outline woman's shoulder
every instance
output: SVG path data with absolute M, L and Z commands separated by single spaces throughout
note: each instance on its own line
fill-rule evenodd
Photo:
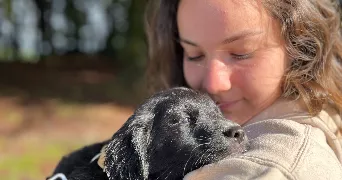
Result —
M 287 102 L 281 103 L 267 110 L 258 119 L 247 124 L 243 127 L 249 139 L 250 144 L 249 149 L 246 153 L 227 158 L 217 163 L 206 166 L 189 174 L 185 179 L 191 180 L 192 179 L 253 179 L 342 179 L 342 166 L 340 161 L 342 152 L 341 148 L 341 144 L 326 123 L 335 117 L 333 111 L 323 110 L 318 116 L 312 117 L 293 104 Z
M 302 124 L 291 120 L 281 119 L 270 119 L 257 122 L 244 127 L 250 142 L 248 151 L 241 155 L 237 155 L 232 157 L 228 157 L 220 162 L 206 166 L 187 175 L 185 179 L 190 180 L 194 179 L 199 180 L 204 179 L 208 180 L 221 179 L 342 179 L 342 167 L 333 151 L 325 140 L 325 135 L 320 129 L 307 124 Z
M 342 164 L 342 140 L 339 131 L 338 124 L 342 124 L 341 113 L 331 106 L 325 106 L 320 113 L 315 116 L 311 116 L 301 101 L 293 101 L 279 100 L 255 117 L 247 124 L 243 126 L 249 133 L 249 137 L 252 139 L 257 136 L 265 136 L 273 138 L 275 134 L 298 140 L 305 138 L 309 139 L 312 138 L 322 146 L 326 146 L 327 149 L 332 150 Z
M 250 143 L 250 150 L 245 155 L 258 157 L 258 156 L 280 163 L 289 169 L 295 169 L 296 163 L 298 161 L 303 157 L 308 158 L 317 154 L 313 152 L 323 151 L 327 156 L 323 157 L 320 155 L 316 158 L 321 158 L 325 159 L 329 156 L 339 162 L 339 161 L 333 149 L 328 143 L 326 135 L 323 130 L 319 127 L 312 126 L 311 124 L 300 123 L 296 121 L 288 119 L 269 119 L 267 120 L 257 122 L 244 127 Z
M 295 177 L 302 177 L 298 179 L 310 177 L 322 177 L 326 176 L 325 172 L 334 170 L 340 179 L 342 176 L 342 167 L 338 157 L 341 153 L 341 151 L 335 153 L 336 148 L 328 144 L 326 133 L 322 130 L 320 126 L 314 126 L 308 123 L 301 123 L 297 121 L 289 119 L 268 119 L 268 120 L 256 122 L 245 127 L 246 132 L 250 140 L 250 150 L 239 158 L 247 159 L 252 162 L 277 167 L 285 173 L 289 173 Z M 305 122 L 316 121 L 315 117 L 305 118 L 300 118 Z M 337 145 L 341 148 L 340 144 Z

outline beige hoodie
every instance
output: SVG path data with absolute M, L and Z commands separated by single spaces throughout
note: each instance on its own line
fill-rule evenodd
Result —
M 242 155 L 229 157 L 217 163 L 208 165 L 192 172 L 186 175 L 185 180 L 223 180 L 227 179 L 231 180 L 264 179 L 278 180 L 283 179 L 298 179 L 321 180 L 325 179 L 338 180 L 342 180 L 342 143 L 334 134 L 337 130 L 337 126 L 335 122 L 341 122 L 341 116 L 337 111 L 332 108 L 326 108 L 315 117 L 310 117 L 302 104 L 292 101 L 279 100 L 247 123 L 244 128 L 250 141 L 250 149 Z

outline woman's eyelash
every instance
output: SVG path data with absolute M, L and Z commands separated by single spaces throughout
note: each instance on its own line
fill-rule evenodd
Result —
M 252 57 L 252 53 L 248 53 L 250 54 L 232 54 L 232 58 L 233 57 L 236 59 L 240 60 L 247 59 Z
M 204 58 L 204 55 L 200 55 L 198 56 L 193 57 L 187 56 L 188 61 L 189 59 L 189 61 L 193 61 L 200 60 L 203 56 Z
M 249 53 L 247 54 L 231 54 L 232 57 L 238 60 L 242 60 L 251 58 L 253 53 Z M 195 56 L 193 57 L 187 56 L 187 59 L 190 61 L 194 61 L 202 59 L 204 56 L 205 55 L 198 55 L 200 56 Z

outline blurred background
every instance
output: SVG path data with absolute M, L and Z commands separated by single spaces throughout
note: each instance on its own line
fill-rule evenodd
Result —
M 147 55 L 145 38 L 143 28 L 143 16 L 145 0 L 0 0 L 0 178 L 6 180 L 29 180 L 45 179 L 53 170 L 60 158 L 67 153 L 79 147 L 109 138 L 132 113 L 136 105 L 140 103 L 145 96 L 143 74 Z
M 0 0 L 0 179 L 7 180 L 31 180 L 44 179 L 49 176 L 62 156 L 85 145 L 110 138 L 113 134 L 132 113 L 134 108 L 146 97 L 143 75 L 147 55 L 145 35 L 143 29 L 143 13 L 146 0 Z

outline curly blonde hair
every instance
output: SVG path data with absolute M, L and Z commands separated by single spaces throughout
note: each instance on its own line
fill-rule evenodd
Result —
M 334 0 L 260 0 L 268 13 L 280 22 L 282 35 L 286 43 L 287 55 L 292 59 L 292 63 L 285 75 L 282 88 L 283 92 L 282 97 L 297 99 L 301 97 L 312 115 L 316 115 L 322 110 L 324 105 L 328 103 L 334 106 L 338 110 L 342 113 L 342 47 L 340 7 L 338 1 Z M 149 46 L 149 57 L 147 74 L 149 85 L 151 92 L 175 86 L 187 86 L 184 79 L 182 63 L 183 51 L 180 45 L 176 40 L 178 39 L 178 33 L 176 17 L 178 7 L 180 0 L 151 0 L 148 4 L 146 12 L 146 30 Z M 342 131 L 341 122 L 336 122 L 339 126 L 340 134 Z

